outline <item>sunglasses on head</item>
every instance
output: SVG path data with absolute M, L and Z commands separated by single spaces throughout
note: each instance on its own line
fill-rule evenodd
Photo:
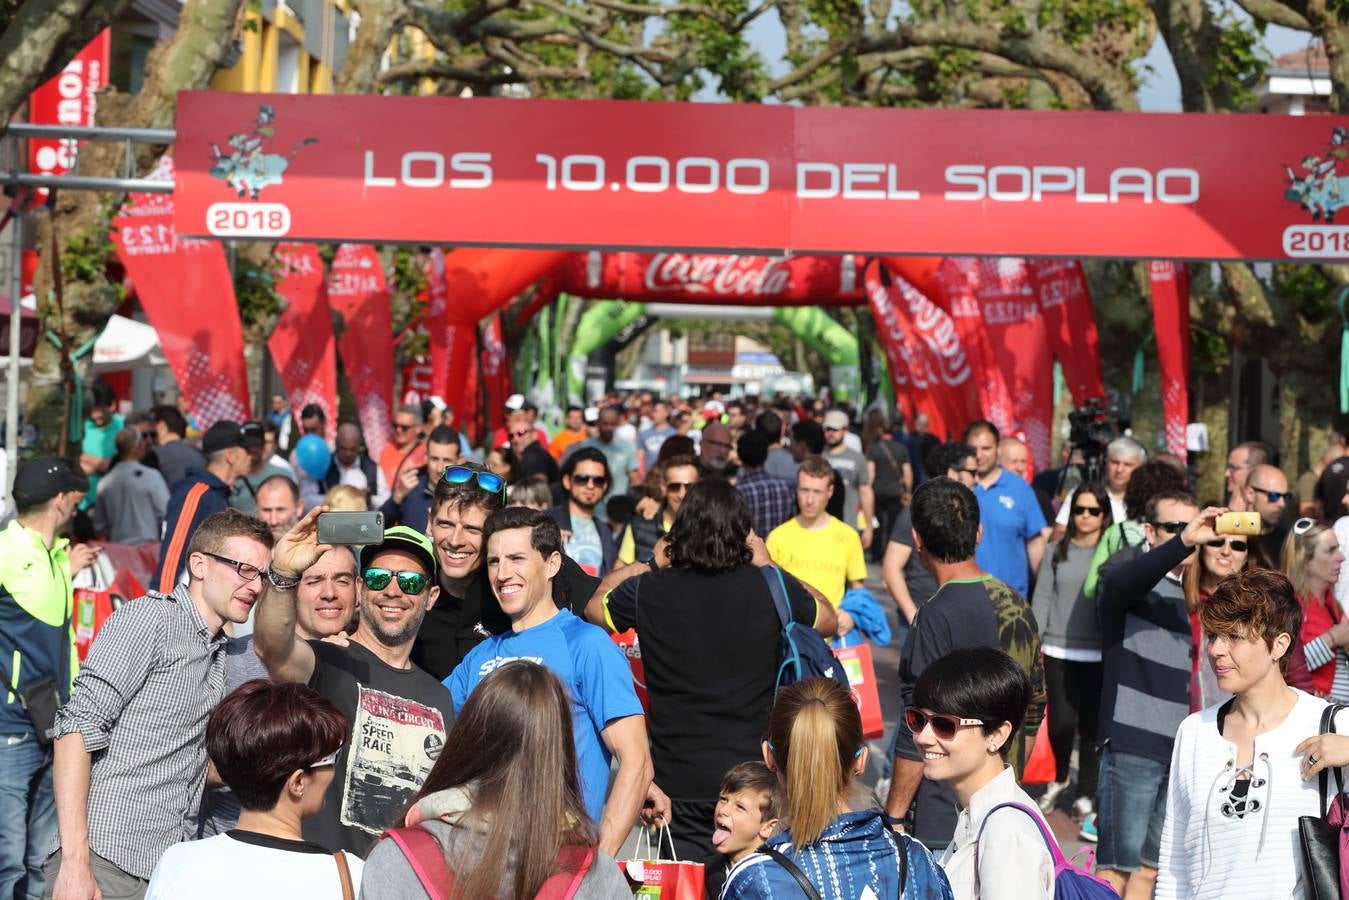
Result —
M 1071 511 L 1074 516 L 1086 514 L 1097 518 L 1103 514 L 1103 507 L 1093 507 L 1078 505 L 1073 505 Z
M 371 567 L 365 569 L 362 574 L 362 580 L 369 589 L 378 591 L 387 587 L 391 581 L 396 578 L 398 586 L 403 593 L 413 595 L 422 593 L 426 587 L 430 577 L 417 571 L 394 571 L 379 567 Z
M 1189 523 L 1181 521 L 1170 521 L 1168 522 L 1155 522 L 1151 523 L 1154 528 L 1165 531 L 1171 535 L 1179 534 Z
M 444 469 L 441 476 L 442 480 L 450 484 L 464 484 L 475 478 L 478 486 L 489 493 L 504 493 L 506 488 L 505 479 L 494 473 L 472 469 L 461 465 L 451 465 Z
M 330 754 L 310 764 L 307 768 L 312 769 L 335 765 L 337 756 L 339 751 L 335 750 Z
M 1316 522 L 1312 517 L 1302 517 L 1295 521 L 1292 528 L 1293 535 L 1300 537 L 1308 532 L 1311 528 L 1315 526 Z
M 1225 545 L 1235 552 L 1246 552 L 1248 549 L 1248 542 L 1244 540 L 1229 538 L 1223 538 L 1207 542 L 1208 547 L 1217 549 Z
M 917 734 L 930 724 L 935 735 L 942 740 L 952 740 L 961 727 L 983 726 L 983 720 L 966 718 L 951 715 L 931 713 L 914 706 L 907 706 L 904 711 L 905 721 L 912 733 Z

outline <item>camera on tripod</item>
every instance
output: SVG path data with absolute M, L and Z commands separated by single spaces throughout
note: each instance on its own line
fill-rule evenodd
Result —
M 1091 398 L 1083 405 L 1075 408 L 1068 413 L 1070 460 L 1067 471 L 1076 469 L 1081 481 L 1098 481 L 1103 478 L 1106 450 L 1110 442 L 1122 433 L 1127 424 L 1127 411 L 1119 400 L 1113 399 L 1108 402 L 1101 398 Z

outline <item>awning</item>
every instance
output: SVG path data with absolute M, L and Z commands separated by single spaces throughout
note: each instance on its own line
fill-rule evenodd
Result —
M 167 365 L 167 360 L 162 353 L 157 333 L 153 327 L 126 317 L 114 315 L 96 342 L 93 351 L 92 372 L 96 374 L 130 370 L 143 367 Z M 20 365 L 25 368 L 31 366 L 31 357 L 38 338 L 39 321 L 35 311 L 35 304 L 31 295 L 23 299 Z M 9 301 L 7 296 L 0 295 L 0 339 L 0 352 L 8 350 Z M 0 355 L 0 368 L 8 363 L 8 355 Z

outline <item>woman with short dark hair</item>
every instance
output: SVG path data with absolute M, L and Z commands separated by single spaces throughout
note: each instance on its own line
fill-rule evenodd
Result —
M 1050 900 L 1054 895 L 1054 863 L 1036 820 L 1035 803 L 1016 782 L 1015 771 L 1006 763 L 1013 739 L 1021 727 L 1031 698 L 1031 684 L 1023 668 L 1003 651 L 987 647 L 957 649 L 928 666 L 918 678 L 905 717 L 923 761 L 923 773 L 926 778 L 948 782 L 957 799 L 959 811 L 953 837 L 940 859 L 956 900 Z M 998 806 L 1008 803 L 1020 804 L 1024 809 Z
M 671 828 L 680 857 L 704 857 L 712 851 L 711 836 L 721 774 L 757 753 L 776 688 L 781 627 L 767 575 L 778 585 L 778 573 L 757 567 L 771 563 L 760 539 L 751 540 L 751 516 L 743 495 L 721 477 L 707 477 L 690 486 L 668 536 L 656 545 L 654 560 L 625 566 L 606 576 L 587 608 L 586 618 L 615 632 L 637 629 L 649 701 L 649 722 L 656 783 L 670 796 L 673 809 Z M 794 619 L 831 636 L 837 627 L 833 607 L 821 602 L 788 573 L 781 572 L 781 586 Z
M 584 805 L 573 734 L 571 701 L 562 682 L 546 667 L 529 661 L 510 661 L 487 675 L 467 698 L 432 769 L 405 816 L 404 825 L 375 846 L 368 859 L 362 900 L 399 900 L 423 896 L 452 896 L 459 900 L 525 900 L 541 894 L 574 897 L 578 900 L 631 900 L 631 892 L 615 861 L 597 848 L 597 830 Z
M 233 900 L 290 900 L 294 898 L 353 898 L 361 885 L 362 861 L 351 854 L 330 854 L 325 848 L 302 840 L 301 823 L 322 808 L 327 787 L 334 777 L 334 760 L 349 731 L 348 721 L 334 705 L 306 685 L 257 680 L 247 682 L 225 697 L 212 713 L 206 728 L 206 751 L 218 774 L 242 806 L 237 827 L 223 834 L 171 847 L 161 858 L 149 882 L 146 900 L 181 898 Z

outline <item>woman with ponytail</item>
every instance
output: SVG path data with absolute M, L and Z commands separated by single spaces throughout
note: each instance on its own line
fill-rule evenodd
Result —
M 922 844 L 892 829 L 882 810 L 875 808 L 849 811 L 853 780 L 866 769 L 867 753 L 859 712 L 848 691 L 830 679 L 809 679 L 784 688 L 775 699 L 762 749 L 764 761 L 777 775 L 784 788 L 786 830 L 735 866 L 728 876 L 721 900 L 807 897 L 811 900 L 853 900 L 869 889 L 873 897 L 903 900 L 952 900 L 946 877 Z

